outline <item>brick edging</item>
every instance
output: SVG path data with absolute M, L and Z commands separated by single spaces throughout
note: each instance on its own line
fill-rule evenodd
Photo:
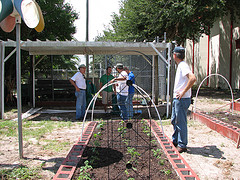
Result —
M 88 123 L 88 124 L 84 130 L 84 132 L 82 136 L 82 141 L 80 136 L 78 140 L 76 143 L 75 143 L 69 152 L 67 156 L 60 167 L 59 168 L 57 172 L 53 178 L 53 180 L 67 180 L 72 179 L 72 177 L 76 169 L 78 164 L 80 161 L 82 157 L 82 155 L 88 143 L 97 124 L 96 120 L 95 122 L 92 122 Z
M 181 179 L 184 180 L 190 179 L 193 180 L 200 180 L 196 173 L 193 171 L 189 165 L 180 154 L 176 148 L 172 143 L 170 139 L 164 134 L 163 133 L 161 129 L 155 120 L 148 120 L 148 123 L 151 128 L 153 133 L 157 139 L 161 146 L 164 152 L 168 158 L 173 167 Z
M 239 111 L 240 111 L 240 103 L 238 102 L 234 102 L 234 110 Z M 230 108 L 232 108 L 232 102 L 230 105 Z
M 206 125 L 213 130 L 214 130 L 226 137 L 236 142 L 237 144 L 237 149 L 239 145 L 240 135 L 240 128 L 238 128 L 232 125 L 230 125 L 219 120 L 215 118 L 209 116 L 205 114 L 198 112 L 194 113 L 194 111 L 192 114 L 194 119 L 196 119 L 200 121 L 201 122 Z

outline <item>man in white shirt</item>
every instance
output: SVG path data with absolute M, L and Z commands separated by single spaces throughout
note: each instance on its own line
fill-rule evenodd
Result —
M 85 77 L 84 75 L 86 70 L 86 66 L 83 64 L 82 63 L 79 67 L 79 72 L 78 72 L 70 79 L 70 83 L 75 87 L 76 105 L 76 120 L 83 120 L 85 114 L 86 106 L 86 82 Z
M 185 49 L 182 47 L 175 47 L 174 51 L 173 52 L 173 57 L 178 66 L 177 69 L 175 77 L 173 96 L 172 113 L 171 122 L 173 126 L 174 130 L 172 137 L 173 142 L 174 146 L 176 146 L 179 153 L 186 152 L 187 150 L 188 137 L 187 122 L 187 112 L 189 107 L 191 103 L 191 88 L 195 82 L 196 78 L 185 61 L 184 62 L 185 54 Z
M 128 76 L 127 72 L 123 70 L 123 64 L 119 63 L 116 66 L 116 70 L 117 70 L 119 74 L 117 78 L 115 78 L 109 82 L 112 82 L 117 81 L 118 83 L 116 84 L 117 98 L 118 105 L 121 112 L 121 118 L 124 120 L 128 120 L 128 114 L 126 106 L 126 100 L 128 96 L 128 88 L 129 88 L 127 84 L 126 84 L 128 77 Z

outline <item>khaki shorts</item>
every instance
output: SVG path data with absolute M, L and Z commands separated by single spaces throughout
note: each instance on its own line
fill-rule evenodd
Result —
M 112 102 L 112 96 L 113 92 L 102 91 L 102 104 L 107 104 L 107 102 Z

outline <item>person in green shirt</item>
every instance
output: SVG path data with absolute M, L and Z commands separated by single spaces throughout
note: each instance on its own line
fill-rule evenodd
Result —
M 116 90 L 115 85 L 106 87 L 100 94 L 102 97 L 102 103 L 104 107 L 105 112 L 107 112 L 107 106 L 110 105 L 111 105 L 112 101 L 112 96 L 114 92 L 116 95 Z M 109 65 L 106 69 L 106 74 L 103 75 L 100 79 L 100 89 L 106 84 L 113 79 L 115 78 L 113 77 L 115 76 L 111 75 L 112 69 Z

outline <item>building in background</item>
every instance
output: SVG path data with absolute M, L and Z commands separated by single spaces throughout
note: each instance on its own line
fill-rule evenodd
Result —
M 217 20 L 214 24 L 213 28 L 211 28 L 211 32 L 209 36 L 207 35 L 202 35 L 198 42 L 194 42 L 191 40 L 187 40 L 185 45 L 186 49 L 186 60 L 192 68 L 193 71 L 197 78 L 197 84 L 199 84 L 204 78 L 210 74 L 220 74 L 226 78 L 229 82 L 233 89 L 240 89 L 240 20 L 235 21 L 231 21 L 230 16 L 223 19 Z M 213 76 L 209 78 L 203 84 L 210 87 L 227 89 L 228 86 L 224 79 L 219 76 Z

